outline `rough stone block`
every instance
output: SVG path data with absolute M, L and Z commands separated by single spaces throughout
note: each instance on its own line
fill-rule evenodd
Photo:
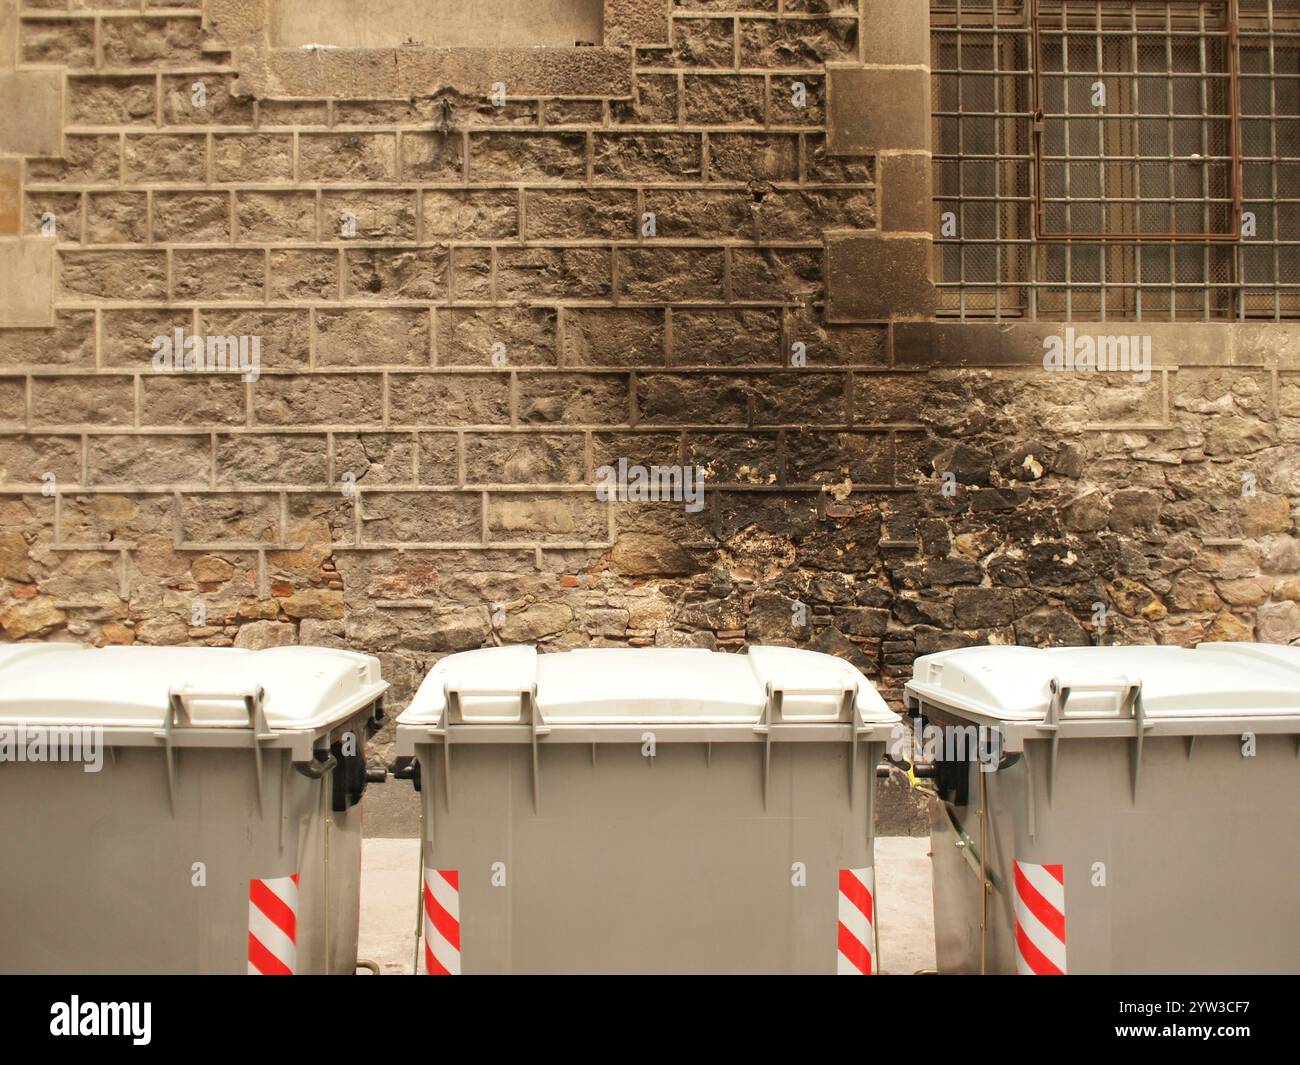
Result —
M 316 318 L 318 363 L 323 366 L 420 366 L 430 364 L 430 325 L 428 312 L 421 309 L 377 308 L 373 310 L 352 309 L 318 312 Z
M 216 375 L 184 374 L 147 375 L 141 381 L 141 424 L 151 426 L 175 426 L 208 427 L 242 425 L 246 420 L 246 389 L 236 373 Z
M 422 214 L 423 236 L 425 240 L 475 239 L 479 240 L 512 239 L 518 236 L 519 228 L 518 194 L 512 190 L 450 190 L 426 189 L 422 197 Z
M 766 113 L 765 89 L 764 78 L 756 75 L 692 75 L 685 76 L 685 112 L 687 122 L 693 124 L 716 125 L 762 125 Z
M 153 238 L 161 242 L 228 242 L 231 236 L 230 215 L 230 198 L 228 193 L 192 193 L 188 192 L 170 193 L 160 192 L 153 197 Z
M 165 125 L 202 126 L 252 126 L 254 109 L 252 99 L 232 95 L 234 76 L 204 73 L 200 75 L 167 75 L 162 78 L 162 120 Z M 264 104 L 262 114 L 263 124 L 273 124 L 266 121 L 268 104 Z M 201 94 L 195 94 L 195 82 L 202 82 L 203 90 Z
M 645 247 L 641 248 L 620 248 L 618 270 L 620 294 L 627 299 L 648 301 L 669 300 L 719 300 L 723 297 L 724 257 L 720 250 L 708 248 Z
M 724 132 L 708 134 L 709 181 L 743 182 L 756 181 L 779 182 L 796 181 L 799 175 L 799 138 L 796 134 L 774 133 L 739 133 Z
M 199 315 L 200 327 L 205 335 L 212 335 L 259 338 L 261 351 L 261 365 L 264 370 L 279 370 L 302 369 L 307 366 L 309 351 L 309 314 L 305 311 L 276 311 L 211 308 L 204 308 Z
M 0 329 L 0 367 L 19 367 L 44 368 L 53 366 L 70 367 L 93 367 L 95 352 L 95 328 L 93 312 L 81 311 L 56 312 L 52 318 L 52 328 L 30 328 Z
M 573 366 L 614 367 L 663 364 L 664 359 L 664 313 L 655 309 L 591 308 L 571 308 L 564 313 L 564 364 Z
M 306 133 L 299 137 L 299 162 L 301 179 L 309 181 L 391 181 L 397 177 L 397 145 L 395 134 L 329 133 Z
M 238 434 L 222 435 L 217 438 L 216 455 L 217 484 L 225 486 L 288 484 L 297 485 L 324 484 L 327 478 L 326 439 L 324 435 L 294 433 L 290 434 Z
M 630 416 L 628 379 L 626 374 L 572 374 L 520 373 L 518 381 L 518 417 L 522 424 L 581 424 L 614 425 L 626 424 Z
M 585 480 L 585 446 L 582 434 L 524 433 L 465 434 L 465 465 L 467 482 L 474 484 L 548 484 L 579 483 Z
M 679 100 L 678 81 L 674 75 L 640 75 L 636 78 L 634 96 L 627 100 L 616 100 L 611 102 L 611 118 L 614 124 L 676 124 Z
M 580 133 L 519 133 L 489 132 L 470 135 L 470 180 L 482 182 L 511 182 L 553 180 L 576 181 L 586 177 L 586 137 Z
M 628 133 L 615 132 L 597 134 L 593 150 L 593 172 L 597 178 L 616 181 L 660 181 L 681 182 L 701 172 L 701 141 L 698 134 L 684 133 Z
M 75 126 L 153 125 L 156 118 L 157 99 L 155 79 L 151 76 L 122 75 L 118 76 L 79 75 L 68 78 L 69 98 L 68 102 L 69 122 Z
M 459 181 L 464 172 L 464 143 L 461 134 L 452 132 L 416 133 L 404 132 L 401 138 L 400 154 L 402 175 L 406 178 L 414 178 L 429 181 Z
M 448 297 L 448 273 L 449 253 L 447 249 L 422 247 L 405 249 L 365 248 L 349 248 L 345 253 L 345 297 L 351 299 L 445 301 Z
M 604 0 L 604 38 L 606 43 L 612 45 L 655 44 L 666 44 L 669 39 L 669 13 L 670 3 L 666 0 Z
M 727 19 L 687 18 L 676 18 L 673 23 L 672 34 L 674 48 L 671 54 L 671 65 L 685 67 L 725 68 L 735 66 L 734 43 L 735 35 L 732 21 Z
M 89 436 L 87 448 L 87 471 L 88 483 L 95 486 L 172 485 L 207 487 L 210 481 L 211 457 L 209 438 L 205 435 L 181 436 L 152 435 L 148 436 L 114 436 Z
M 113 135 L 70 135 L 66 137 L 63 157 L 32 158 L 28 163 L 28 179 L 35 183 L 113 184 L 118 181 L 120 169 L 120 137 Z M 58 155 L 57 143 L 42 150 L 44 156 Z M 0 113 L 0 124 L 5 120 Z
M 339 255 L 334 249 L 318 249 L 296 250 L 276 249 L 271 252 L 269 299 L 294 301 L 315 299 L 330 300 L 339 298 Z
M 647 373 L 637 376 L 636 404 L 640 423 L 651 425 L 687 425 L 691 424 L 748 425 L 750 391 L 746 379 L 740 375 Z
M 179 249 L 172 254 L 172 294 L 176 299 L 221 300 L 261 300 L 264 296 L 266 280 L 265 254 L 259 249 L 245 250 L 209 250 L 197 251 Z
M 584 190 L 530 190 L 525 197 L 525 237 L 529 240 L 614 239 L 629 239 L 637 234 L 636 194 L 634 190 Z
M 489 538 L 493 541 L 556 542 L 588 541 L 603 542 L 608 539 L 607 505 L 596 499 L 594 492 L 590 494 L 582 493 L 493 493 L 488 500 L 486 520 Z
M 416 197 L 413 190 L 386 191 L 328 190 L 321 197 L 321 240 L 354 240 L 372 242 L 385 241 L 413 241 L 416 237 Z
M 182 182 L 188 184 L 201 184 L 205 182 L 207 171 L 207 144 L 205 135 L 187 134 L 142 134 L 127 137 L 124 149 L 123 169 L 127 183 L 162 182 Z
M 766 247 L 734 249 L 731 258 L 732 299 L 770 301 L 786 303 L 807 303 L 820 299 L 823 287 L 823 255 L 819 249 Z
M 363 493 L 361 501 L 362 535 L 364 543 L 423 543 L 481 542 L 481 502 L 479 493 L 371 492 Z
M 497 254 L 497 298 L 510 300 L 559 299 L 591 299 L 608 298 L 612 289 L 612 255 L 609 249 L 584 247 L 550 248 L 500 248 Z
M 319 374 L 308 376 L 280 375 L 261 377 L 253 387 L 254 414 L 258 424 L 295 427 L 315 425 L 349 428 L 382 424 L 382 383 L 379 374 Z
M 416 440 L 413 434 L 358 433 L 354 434 L 336 434 L 334 460 L 335 480 L 340 481 L 348 473 L 358 485 L 382 484 L 413 484 Z M 452 445 L 454 455 L 454 437 Z
M 440 311 L 438 317 L 437 349 L 439 365 L 481 366 L 556 366 L 556 311 L 547 308 L 509 307 Z
M 675 366 L 701 366 L 780 365 L 786 361 L 781 348 L 781 316 L 779 311 L 771 309 L 736 310 L 720 309 L 683 309 L 674 312 L 671 363 Z
M 183 542 L 212 543 L 257 542 L 278 543 L 281 537 L 280 518 L 281 512 L 279 496 L 274 493 L 250 494 L 186 492 L 182 495 L 179 513 Z
M 192 67 L 203 62 L 201 19 L 186 17 L 107 19 L 101 21 L 101 44 L 105 64 L 111 67 L 153 66 Z
M 855 12 L 851 17 L 793 20 L 740 20 L 740 64 L 747 67 L 816 67 L 829 62 L 846 60 L 857 56 L 858 20 Z
M 760 433 L 738 432 L 715 433 L 698 431 L 686 434 L 685 445 L 686 464 L 700 466 L 707 484 L 730 483 L 762 485 L 775 485 L 780 478 L 781 456 L 776 433 Z
M 51 378 L 34 378 L 32 382 L 31 415 L 33 423 L 39 426 L 71 425 L 128 426 L 132 424 L 135 405 L 132 379 L 128 376 L 63 376 Z
M 847 424 L 848 396 L 846 375 L 841 373 L 822 373 L 809 370 L 793 371 L 751 378 L 749 382 L 753 397 L 753 420 L 756 425 L 794 424 L 805 425 L 809 424 L 830 426 Z
M 95 28 L 93 19 L 43 19 L 27 18 L 20 25 L 22 63 L 78 68 L 93 67 L 95 60 L 94 42 Z
M 258 133 L 221 135 L 213 137 L 213 160 L 212 165 L 214 181 L 226 183 L 240 183 L 251 182 L 264 183 L 289 181 L 293 175 L 293 161 L 292 138 L 285 136 Z
M 140 192 L 96 192 L 88 194 L 86 208 L 86 244 L 109 244 L 142 243 L 147 240 L 149 216 L 147 194 Z M 186 217 L 172 220 L 187 228 L 193 221 Z M 161 193 L 155 202 L 156 206 L 161 200 Z
M 510 420 L 510 389 L 507 375 L 498 373 L 439 373 L 418 375 L 404 374 L 391 374 L 389 402 L 392 423 L 405 426 L 459 426 L 508 424 Z

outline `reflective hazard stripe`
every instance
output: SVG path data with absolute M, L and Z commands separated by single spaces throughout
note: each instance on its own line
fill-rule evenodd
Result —
M 1066 942 L 1064 873 L 1063 864 L 1035 864 L 1017 861 L 1014 865 L 1015 882 L 1016 954 L 1017 973 L 1024 975 L 1062 975 L 1066 973 Z
M 459 884 L 458 870 L 438 870 L 425 867 L 424 875 L 424 932 L 426 973 L 432 975 L 461 975 Z
M 299 876 L 295 874 L 287 877 L 251 880 L 249 891 L 249 917 L 247 973 L 251 975 L 292 975 L 296 974 L 297 956 L 296 944 Z
M 860 869 L 843 869 L 839 871 L 837 947 L 837 973 L 841 975 L 868 975 L 874 973 L 874 871 L 871 866 Z

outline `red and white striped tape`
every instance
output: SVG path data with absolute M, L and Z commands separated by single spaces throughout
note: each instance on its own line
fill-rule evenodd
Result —
M 873 906 L 874 878 L 873 866 L 860 869 L 843 869 L 839 871 L 838 910 L 838 940 L 837 971 L 838 975 L 871 975 L 874 971 L 874 910 Z
M 426 867 L 424 871 L 424 918 L 423 925 L 425 949 L 426 973 L 430 975 L 461 975 L 459 876 L 457 870 L 437 870 Z
M 1066 971 L 1066 946 L 1064 869 L 1062 864 L 1036 864 L 1014 861 L 1015 882 L 1016 952 L 1017 972 L 1022 975 L 1064 975 Z
M 297 963 L 297 919 L 299 896 L 299 876 L 293 876 L 265 879 L 250 880 L 247 973 L 251 975 L 295 975 Z

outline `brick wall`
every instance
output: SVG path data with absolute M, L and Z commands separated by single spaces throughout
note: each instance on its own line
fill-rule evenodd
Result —
M 48 256 L 49 292 L 0 329 L 0 625 L 4 638 L 217 645 L 336 644 L 380 652 L 399 701 L 437 655 L 498 642 L 741 647 L 747 640 L 794 643 L 837 653 L 893 686 L 918 652 L 965 642 L 1085 643 L 1300 637 L 1300 551 L 1289 506 L 1300 492 L 1300 365 L 1289 329 L 1206 326 L 1157 335 L 1153 376 L 1045 374 L 1034 331 L 927 323 L 928 179 L 916 122 L 886 120 L 928 106 L 911 91 L 925 58 L 890 53 L 916 4 L 792 0 L 609 2 L 603 47 L 521 55 L 503 50 L 294 53 L 265 45 L 255 3 L 26 2 L 13 18 L 14 70 L 0 69 L 0 92 L 57 92 L 60 149 L 9 147 L 12 230 L 0 237 L 0 262 Z M 702 467 L 706 506 L 598 500 L 597 468 L 618 461 Z M 155 370 L 151 341 L 184 333 L 260 338 L 260 376 Z

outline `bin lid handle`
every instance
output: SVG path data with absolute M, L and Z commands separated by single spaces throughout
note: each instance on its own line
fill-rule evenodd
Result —
M 209 692 L 191 688 L 184 684 L 170 687 L 168 701 L 159 736 L 163 740 L 171 810 L 175 814 L 176 788 L 176 760 L 173 739 L 177 727 L 203 727 L 194 725 L 187 700 L 225 701 L 242 703 L 248 715 L 247 725 L 249 730 L 253 756 L 259 811 L 264 807 L 261 741 L 273 739 L 275 735 L 268 726 L 264 709 L 265 692 L 261 686 L 237 691 Z
M 1051 731 L 1048 773 L 1046 783 L 1048 805 L 1052 802 L 1056 775 L 1062 722 L 1069 718 L 1067 703 L 1072 692 L 1105 692 L 1115 694 L 1119 701 L 1116 713 L 1117 718 L 1131 718 L 1135 724 L 1131 768 L 1131 781 L 1132 797 L 1136 801 L 1140 775 L 1142 750 L 1145 733 L 1153 724 L 1147 720 L 1142 700 L 1142 681 L 1121 677 L 1110 680 L 1074 682 L 1054 676 L 1049 685 L 1052 695 L 1042 727 Z

